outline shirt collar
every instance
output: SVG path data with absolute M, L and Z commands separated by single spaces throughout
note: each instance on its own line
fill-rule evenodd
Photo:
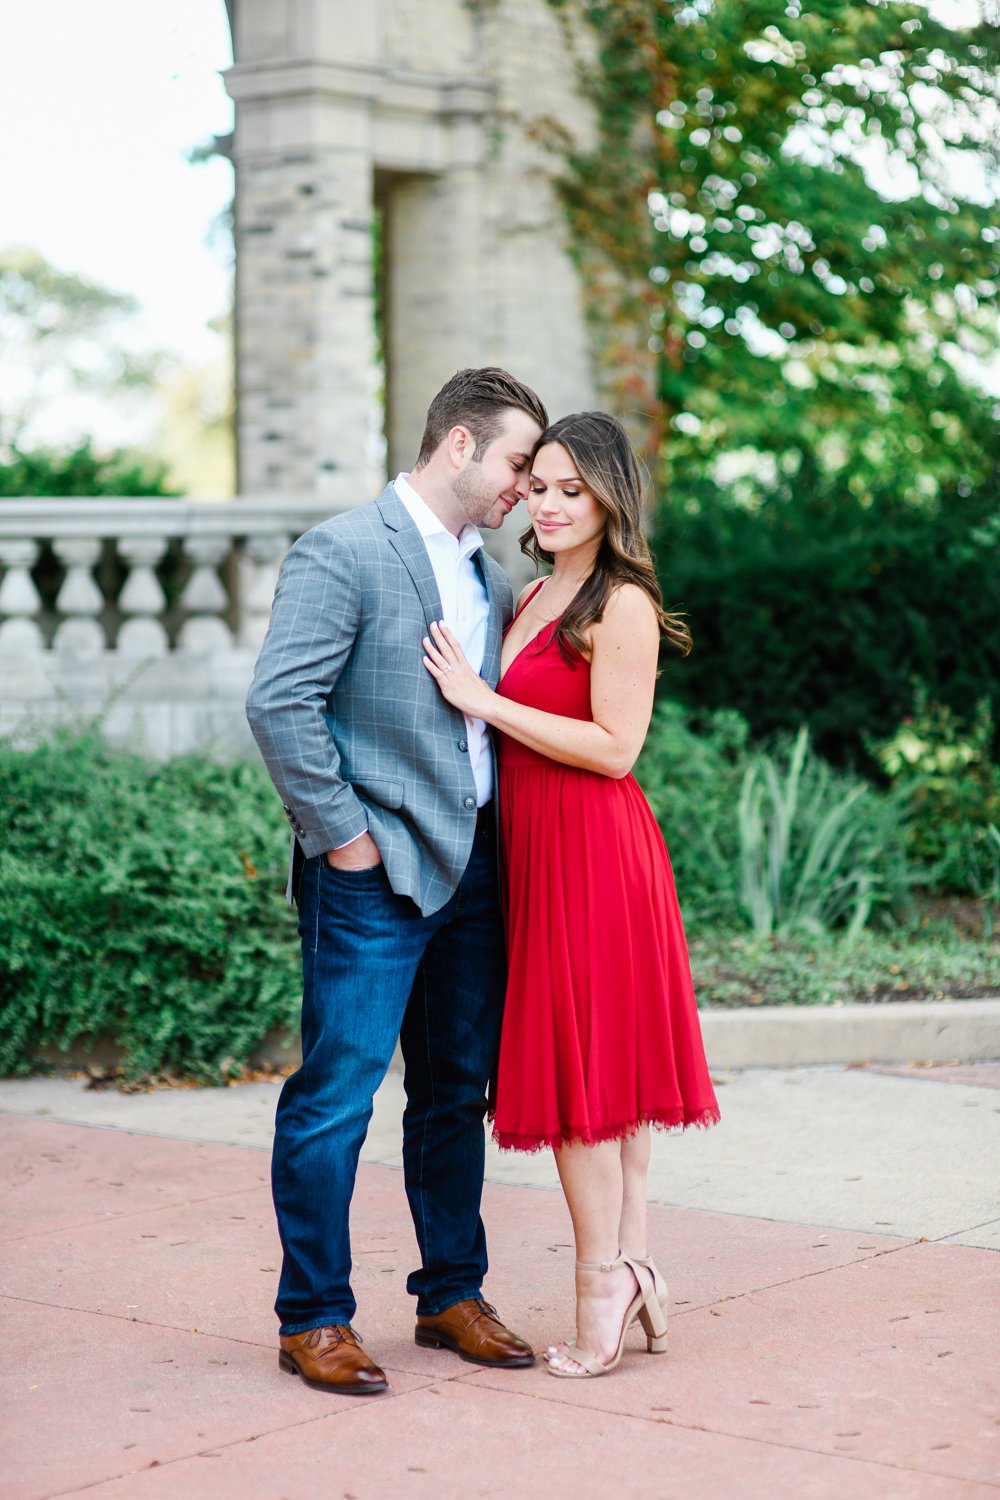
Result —
M 483 545 L 483 540 L 478 528 L 467 522 L 457 538 L 448 529 L 409 482 L 409 475 L 401 472 L 392 483 L 400 501 L 414 522 L 421 536 L 426 539 L 436 535 L 443 535 L 456 544 L 460 560 L 469 557 Z

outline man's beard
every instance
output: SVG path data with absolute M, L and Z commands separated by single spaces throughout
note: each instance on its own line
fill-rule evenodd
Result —
M 485 485 L 480 465 L 475 460 L 457 474 L 452 486 L 454 495 L 470 523 L 475 526 L 488 525 L 498 508 L 499 496 L 496 490 Z

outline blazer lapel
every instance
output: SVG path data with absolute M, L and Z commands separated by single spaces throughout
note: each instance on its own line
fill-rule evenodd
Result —
M 389 484 L 376 502 L 390 534 L 390 542 L 409 572 L 420 599 L 428 630 L 431 623 L 441 619 L 443 611 L 433 570 L 425 544 L 411 517 L 397 497 L 394 488 Z
M 489 605 L 486 640 L 481 675 L 491 687 L 496 687 L 499 677 L 502 641 L 500 623 L 500 609 L 484 548 L 480 548 L 473 555 L 473 560 L 486 589 Z

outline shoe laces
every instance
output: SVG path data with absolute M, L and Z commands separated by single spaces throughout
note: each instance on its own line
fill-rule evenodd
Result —
M 310 1330 L 307 1337 L 303 1342 L 303 1346 L 315 1351 L 321 1343 L 324 1332 L 328 1329 L 331 1335 L 330 1341 L 326 1348 L 319 1351 L 319 1358 L 333 1351 L 339 1343 L 348 1341 L 347 1335 L 359 1346 L 363 1343 L 362 1338 L 352 1325 L 327 1325 Z

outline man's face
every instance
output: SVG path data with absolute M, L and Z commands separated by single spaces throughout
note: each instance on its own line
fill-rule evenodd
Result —
M 497 529 L 520 499 L 524 499 L 528 492 L 530 456 L 541 430 L 536 421 L 520 409 L 512 408 L 505 411 L 501 431 L 477 461 L 472 455 L 474 445 L 470 446 L 469 457 L 456 475 L 453 486 L 454 495 L 471 525 L 488 529 Z

